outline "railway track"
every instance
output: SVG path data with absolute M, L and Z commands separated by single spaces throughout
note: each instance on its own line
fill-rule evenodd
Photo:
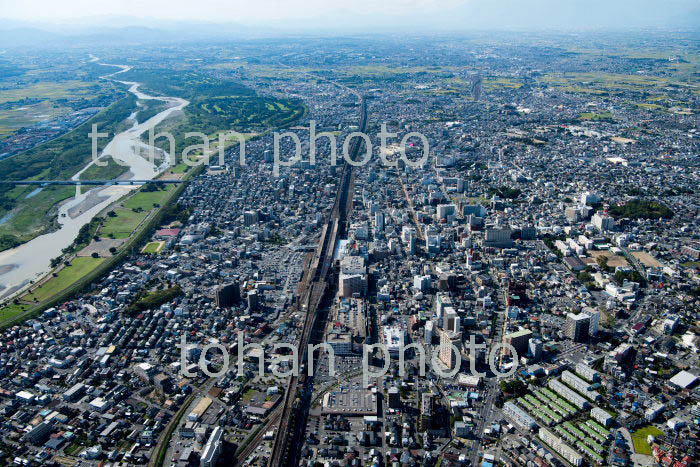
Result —
M 298 303 L 301 311 L 305 309 L 306 313 L 298 348 L 302 350 L 298 354 L 301 375 L 290 377 L 282 408 L 280 422 L 270 459 L 270 466 L 297 466 L 299 452 L 303 443 L 303 432 L 309 404 L 307 389 L 310 388 L 311 378 L 306 376 L 304 363 L 307 358 L 306 350 L 315 325 L 319 306 L 328 287 L 328 278 L 331 271 L 336 240 L 345 233 L 346 223 L 352 208 L 352 198 L 354 183 L 353 165 L 345 163 L 341 174 L 339 186 L 331 212 L 324 226 L 321 240 L 302 281 L 304 287 Z M 366 131 L 367 116 L 366 103 L 363 97 L 359 96 L 361 109 L 359 131 Z M 349 156 L 354 160 L 362 146 L 362 139 L 355 138 L 351 144 Z

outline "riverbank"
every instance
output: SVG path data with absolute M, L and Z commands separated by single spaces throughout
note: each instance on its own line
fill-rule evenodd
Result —
M 0 271 L 0 300 L 13 299 L 44 280 L 52 269 L 52 260 L 63 255 L 65 249 L 70 247 L 82 228 L 103 210 L 136 190 L 136 185 L 120 185 L 94 188 L 82 191 L 81 187 L 61 187 L 64 201 L 58 205 L 50 202 L 58 227 L 55 231 L 40 235 L 25 243 L 0 253 L 0 263 L 11 266 Z M 119 178 L 150 180 L 170 169 L 170 158 L 164 158 L 158 165 L 141 156 L 144 151 L 149 151 L 150 147 L 141 140 L 141 135 L 164 121 L 189 104 L 187 100 L 178 97 L 152 96 L 139 91 L 140 83 L 116 80 L 116 76 L 131 70 L 130 66 L 101 64 L 107 66 L 117 67 L 118 71 L 101 77 L 129 87 L 128 92 L 139 101 L 161 101 L 167 104 L 167 108 L 141 122 L 136 119 L 137 110 L 131 112 L 124 120 L 128 127 L 114 135 L 104 146 L 99 159 L 104 162 L 112 159 L 129 171 Z M 96 161 L 90 158 L 72 171 L 70 178 L 77 181 L 85 174 L 98 169 Z M 38 203 L 54 187 L 48 187 L 31 199 Z M 80 141 L 89 145 L 90 140 L 82 133 Z M 126 238 L 131 232 L 120 232 L 120 238 Z M 135 228 L 140 222 L 127 223 Z M 130 216 L 135 219 L 139 216 Z
M 76 293 L 81 291 L 91 283 L 109 271 L 135 249 L 140 249 L 142 243 L 149 238 L 153 231 L 159 226 L 166 209 L 176 201 L 190 180 L 200 173 L 204 166 L 199 166 L 181 174 L 183 183 L 168 191 L 165 197 L 153 211 L 116 250 L 112 256 L 105 258 L 81 257 L 79 252 L 66 260 L 73 265 L 66 267 L 65 263 L 58 267 L 42 281 L 37 284 L 11 303 L 0 309 L 0 329 L 4 329 L 36 316 L 44 310 L 60 304 Z M 100 227 L 104 226 L 111 219 L 105 214 L 111 210 L 112 206 L 108 206 L 101 215 L 104 219 Z M 178 168 L 174 168 L 161 176 L 175 176 Z M 138 195 L 142 190 L 138 190 L 133 196 Z M 124 199 L 121 203 L 126 203 L 130 199 Z

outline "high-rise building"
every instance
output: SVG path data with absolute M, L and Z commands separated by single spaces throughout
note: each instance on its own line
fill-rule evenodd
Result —
M 257 310 L 259 306 L 259 296 L 257 290 L 253 290 L 249 292 L 247 297 L 248 307 L 250 311 L 257 311 Z
M 457 349 L 456 352 L 460 352 L 461 342 L 461 333 L 454 332 L 441 329 L 439 332 L 440 336 L 439 357 L 440 361 L 450 370 L 454 369 L 457 364 L 457 356 L 454 349 Z
M 215 297 L 216 301 L 216 306 L 219 308 L 227 308 L 232 306 L 236 304 L 240 301 L 240 286 L 237 280 L 220 286 L 216 289 L 216 293 Z
M 528 355 L 537 361 L 541 359 L 542 357 L 543 342 L 538 339 L 530 339 L 528 346 Z
M 564 326 L 564 333 L 566 337 L 576 342 L 583 342 L 587 340 L 589 331 L 590 317 L 582 313 L 580 314 L 574 314 L 568 313 Z
M 400 391 L 398 387 L 393 386 L 388 389 L 388 407 L 393 409 L 397 409 L 401 407 L 400 395 Z
M 593 336 L 597 335 L 599 329 L 600 317 L 601 313 L 599 310 L 589 307 L 587 307 L 582 310 L 582 314 L 588 316 L 590 320 L 589 323 L 589 335 Z
M 615 222 L 613 218 L 609 216 L 605 213 L 601 214 L 597 213 L 592 216 L 592 222 L 593 226 L 597 228 L 599 231 L 603 232 L 613 230 L 615 226 Z
M 506 228 L 501 229 L 495 228 L 491 228 L 486 230 L 484 240 L 484 246 L 495 247 L 508 247 L 512 246 L 513 242 L 511 238 L 512 233 L 510 229 Z
M 249 226 L 256 224 L 258 222 L 259 218 L 257 211 L 245 211 L 244 214 L 244 224 L 246 227 Z
M 434 409 L 434 393 L 423 393 L 421 397 L 421 429 L 425 429 L 429 428 L 432 424 L 433 415 Z
M 518 357 L 525 356 L 528 351 L 528 344 L 532 335 L 532 331 L 525 329 L 520 330 L 509 334 L 504 335 L 503 340 L 504 343 L 509 344 L 515 348 Z M 517 356 L 513 356 L 514 358 Z

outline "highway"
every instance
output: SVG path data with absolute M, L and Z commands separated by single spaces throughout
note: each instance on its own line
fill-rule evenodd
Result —
M 270 460 L 271 466 L 293 466 L 297 464 L 300 451 L 303 444 L 303 437 L 310 400 L 312 377 L 306 377 L 307 370 L 304 363 L 307 359 L 306 350 L 315 327 L 320 304 L 328 288 L 336 241 L 344 235 L 349 214 L 352 208 L 352 199 L 354 183 L 353 165 L 344 163 L 333 207 L 326 221 L 316 250 L 303 276 L 297 306 L 306 313 L 298 348 L 302 351 L 298 352 L 300 375 L 290 377 L 284 400 L 281 417 Z M 365 99 L 360 96 L 360 117 L 359 132 L 366 132 L 367 112 Z M 354 138 L 351 145 L 349 155 L 354 161 L 362 145 L 362 139 Z

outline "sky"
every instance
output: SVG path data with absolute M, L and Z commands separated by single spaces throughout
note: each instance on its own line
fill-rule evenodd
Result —
M 0 19 L 38 24 L 47 23 L 110 24 L 123 26 L 126 18 L 141 19 L 140 24 L 172 21 L 229 22 L 250 25 L 269 25 L 308 28 L 331 28 L 335 26 L 349 26 L 357 28 L 391 28 L 401 25 L 420 30 L 477 28 L 486 29 L 535 29 L 539 28 L 558 29 L 576 28 L 582 29 L 639 27 L 667 27 L 671 26 L 700 27 L 700 0 L 411 0 L 200 0 L 194 1 L 160 0 L 0 0 Z

